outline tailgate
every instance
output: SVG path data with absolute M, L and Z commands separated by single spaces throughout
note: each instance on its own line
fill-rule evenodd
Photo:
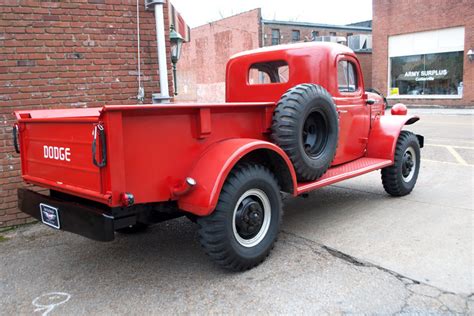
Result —
M 107 202 L 108 196 L 104 194 L 105 189 L 102 175 L 103 169 L 99 168 L 93 164 L 92 146 L 93 142 L 93 132 L 99 122 L 100 109 L 74 109 L 70 110 L 57 110 L 23 111 L 15 112 L 18 122 L 19 138 L 22 168 L 22 174 L 25 181 L 42 186 L 102 202 Z M 98 161 L 102 143 L 97 139 L 96 157 Z

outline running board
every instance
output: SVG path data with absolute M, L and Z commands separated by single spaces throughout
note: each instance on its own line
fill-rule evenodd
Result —
M 319 188 L 332 184 L 370 172 L 392 165 L 393 161 L 384 159 L 370 158 L 364 157 L 347 163 L 330 168 L 321 178 L 313 182 L 306 182 L 298 183 L 297 188 L 297 195 Z

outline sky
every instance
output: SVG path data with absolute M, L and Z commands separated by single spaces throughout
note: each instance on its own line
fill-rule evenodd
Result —
M 330 24 L 345 24 L 373 19 L 372 18 L 372 0 L 277 0 L 202 0 L 198 1 L 188 0 L 171 0 L 177 10 L 180 12 L 187 23 L 192 28 L 198 26 L 249 10 L 257 8 L 262 8 L 262 14 L 264 19 L 272 19 L 288 21 L 308 22 Z

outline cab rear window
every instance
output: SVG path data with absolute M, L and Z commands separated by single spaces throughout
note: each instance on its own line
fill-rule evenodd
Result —
M 288 82 L 289 76 L 289 69 L 288 64 L 284 61 L 273 61 L 271 62 L 255 63 L 250 67 L 248 75 L 248 83 L 251 85 L 265 84 L 282 83 Z

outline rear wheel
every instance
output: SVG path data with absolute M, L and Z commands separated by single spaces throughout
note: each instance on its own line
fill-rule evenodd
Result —
M 408 131 L 401 131 L 397 143 L 395 152 L 394 163 L 393 165 L 382 169 L 382 182 L 386 192 L 393 196 L 403 196 L 409 194 L 413 189 L 416 183 L 420 166 L 420 146 L 416 135 Z
M 259 264 L 266 258 L 273 247 L 279 230 L 281 219 L 281 197 L 277 181 L 272 173 L 264 166 L 245 164 L 235 168 L 231 173 L 223 186 L 216 209 L 211 215 L 198 218 L 200 242 L 206 253 L 217 263 L 225 268 L 236 271 L 247 270 Z

